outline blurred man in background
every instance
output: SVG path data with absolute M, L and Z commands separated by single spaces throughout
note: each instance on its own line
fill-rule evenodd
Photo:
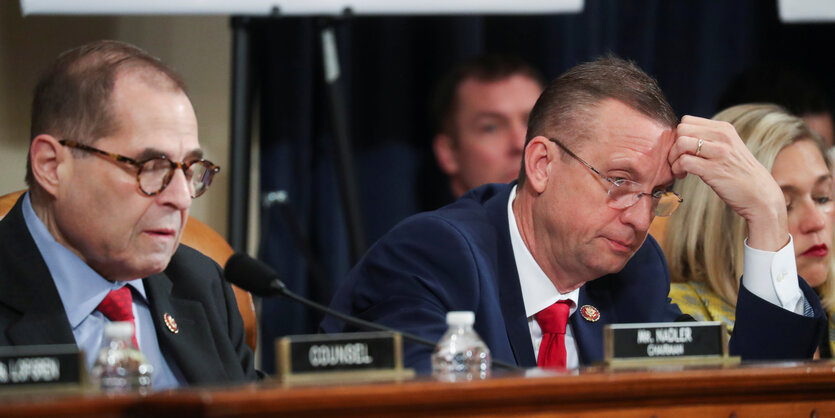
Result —
M 472 188 L 488 183 L 507 183 L 517 177 L 523 149 L 529 114 L 544 86 L 544 79 L 534 68 L 517 58 L 495 54 L 477 56 L 456 67 L 442 79 L 437 88 L 433 109 L 436 123 L 436 134 L 433 141 L 433 150 L 439 167 L 448 177 L 452 197 L 457 198 Z

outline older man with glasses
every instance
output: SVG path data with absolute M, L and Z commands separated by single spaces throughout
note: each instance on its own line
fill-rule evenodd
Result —
M 383 237 L 351 272 L 331 303 L 334 308 L 437 341 L 446 329 L 444 317 L 448 311 L 474 311 L 475 327 L 497 359 L 524 367 L 574 368 L 603 360 L 603 327 L 607 324 L 675 321 L 682 318 L 679 308 L 668 300 L 669 275 L 662 251 L 647 232 L 654 216 L 670 216 L 680 204 L 698 204 L 670 191 L 675 179 L 696 174 L 748 222 L 745 268 L 730 351 L 747 359 L 783 359 L 812 357 L 825 318 L 819 301 L 810 287 L 797 277 L 782 191 L 767 172 L 751 155 L 730 125 L 688 116 L 679 122 L 655 81 L 631 63 L 608 56 L 571 69 L 549 85 L 537 101 L 528 124 L 527 140 L 518 182 L 505 185 L 491 184 L 473 190 L 451 205 L 407 219 Z M 429 370 L 431 347 L 405 345 L 405 364 L 424 372 Z M 328 333 L 353 329 L 331 317 L 321 324 Z
M 245 343 L 244 329 L 232 289 L 223 279 L 218 265 L 195 250 L 179 245 L 191 202 L 205 192 L 220 168 L 202 158 L 195 114 L 180 77 L 165 65 L 134 46 L 114 41 L 99 41 L 65 52 L 47 69 L 36 86 L 32 109 L 31 140 L 26 179 L 30 187 L 0 224 L 0 345 L 76 344 L 86 353 L 86 367 L 91 368 L 103 337 L 103 327 L 109 321 L 129 321 L 135 324 L 134 341 L 153 367 L 153 388 L 162 388 L 198 384 L 241 382 L 256 379 L 252 353 Z

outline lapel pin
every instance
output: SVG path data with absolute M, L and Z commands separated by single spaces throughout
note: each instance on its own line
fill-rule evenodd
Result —
M 179 330 L 178 326 L 173 316 L 168 313 L 164 313 L 164 320 L 165 324 L 170 332 L 176 334 L 180 331 Z
M 600 318 L 600 313 L 598 309 L 590 305 L 583 305 L 580 310 L 581 316 L 586 320 L 592 322 L 597 322 Z

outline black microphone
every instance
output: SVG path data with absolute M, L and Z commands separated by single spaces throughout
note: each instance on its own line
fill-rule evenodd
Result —
M 673 321 L 676 322 L 696 322 L 695 318 L 688 314 L 681 314 Z
M 360 328 L 400 333 L 405 340 L 435 348 L 436 343 L 432 341 L 413 334 L 401 331 L 379 324 L 363 320 L 340 312 L 300 296 L 289 290 L 272 268 L 244 253 L 235 253 L 229 258 L 224 269 L 224 275 L 227 281 L 257 296 L 262 297 L 284 296 L 317 311 L 333 316 Z M 518 369 L 517 366 L 493 358 L 492 364 L 509 369 Z
M 231 283 L 259 297 L 270 297 L 278 295 L 282 295 L 286 292 L 290 292 L 279 278 L 278 273 L 265 264 L 243 253 L 235 253 L 228 260 L 224 269 L 224 277 Z

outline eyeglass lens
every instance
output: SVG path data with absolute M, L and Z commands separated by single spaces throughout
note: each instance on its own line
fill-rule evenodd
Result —
M 139 174 L 139 181 L 142 191 L 147 194 L 152 195 L 160 192 L 167 186 L 178 167 L 170 161 L 165 159 L 153 159 L 144 163 Z M 185 174 L 191 197 L 198 197 L 207 189 L 211 182 L 210 163 L 203 161 L 194 161 L 188 165 Z
M 644 187 L 638 183 L 626 180 L 620 180 L 619 184 L 613 183 L 609 191 L 609 204 L 612 208 L 619 209 L 623 209 L 635 205 L 645 194 L 640 190 Z M 661 194 L 658 198 L 654 198 L 650 195 L 646 195 L 650 200 L 656 216 L 665 217 L 673 213 L 680 203 L 678 196 L 670 192 L 666 192 Z

